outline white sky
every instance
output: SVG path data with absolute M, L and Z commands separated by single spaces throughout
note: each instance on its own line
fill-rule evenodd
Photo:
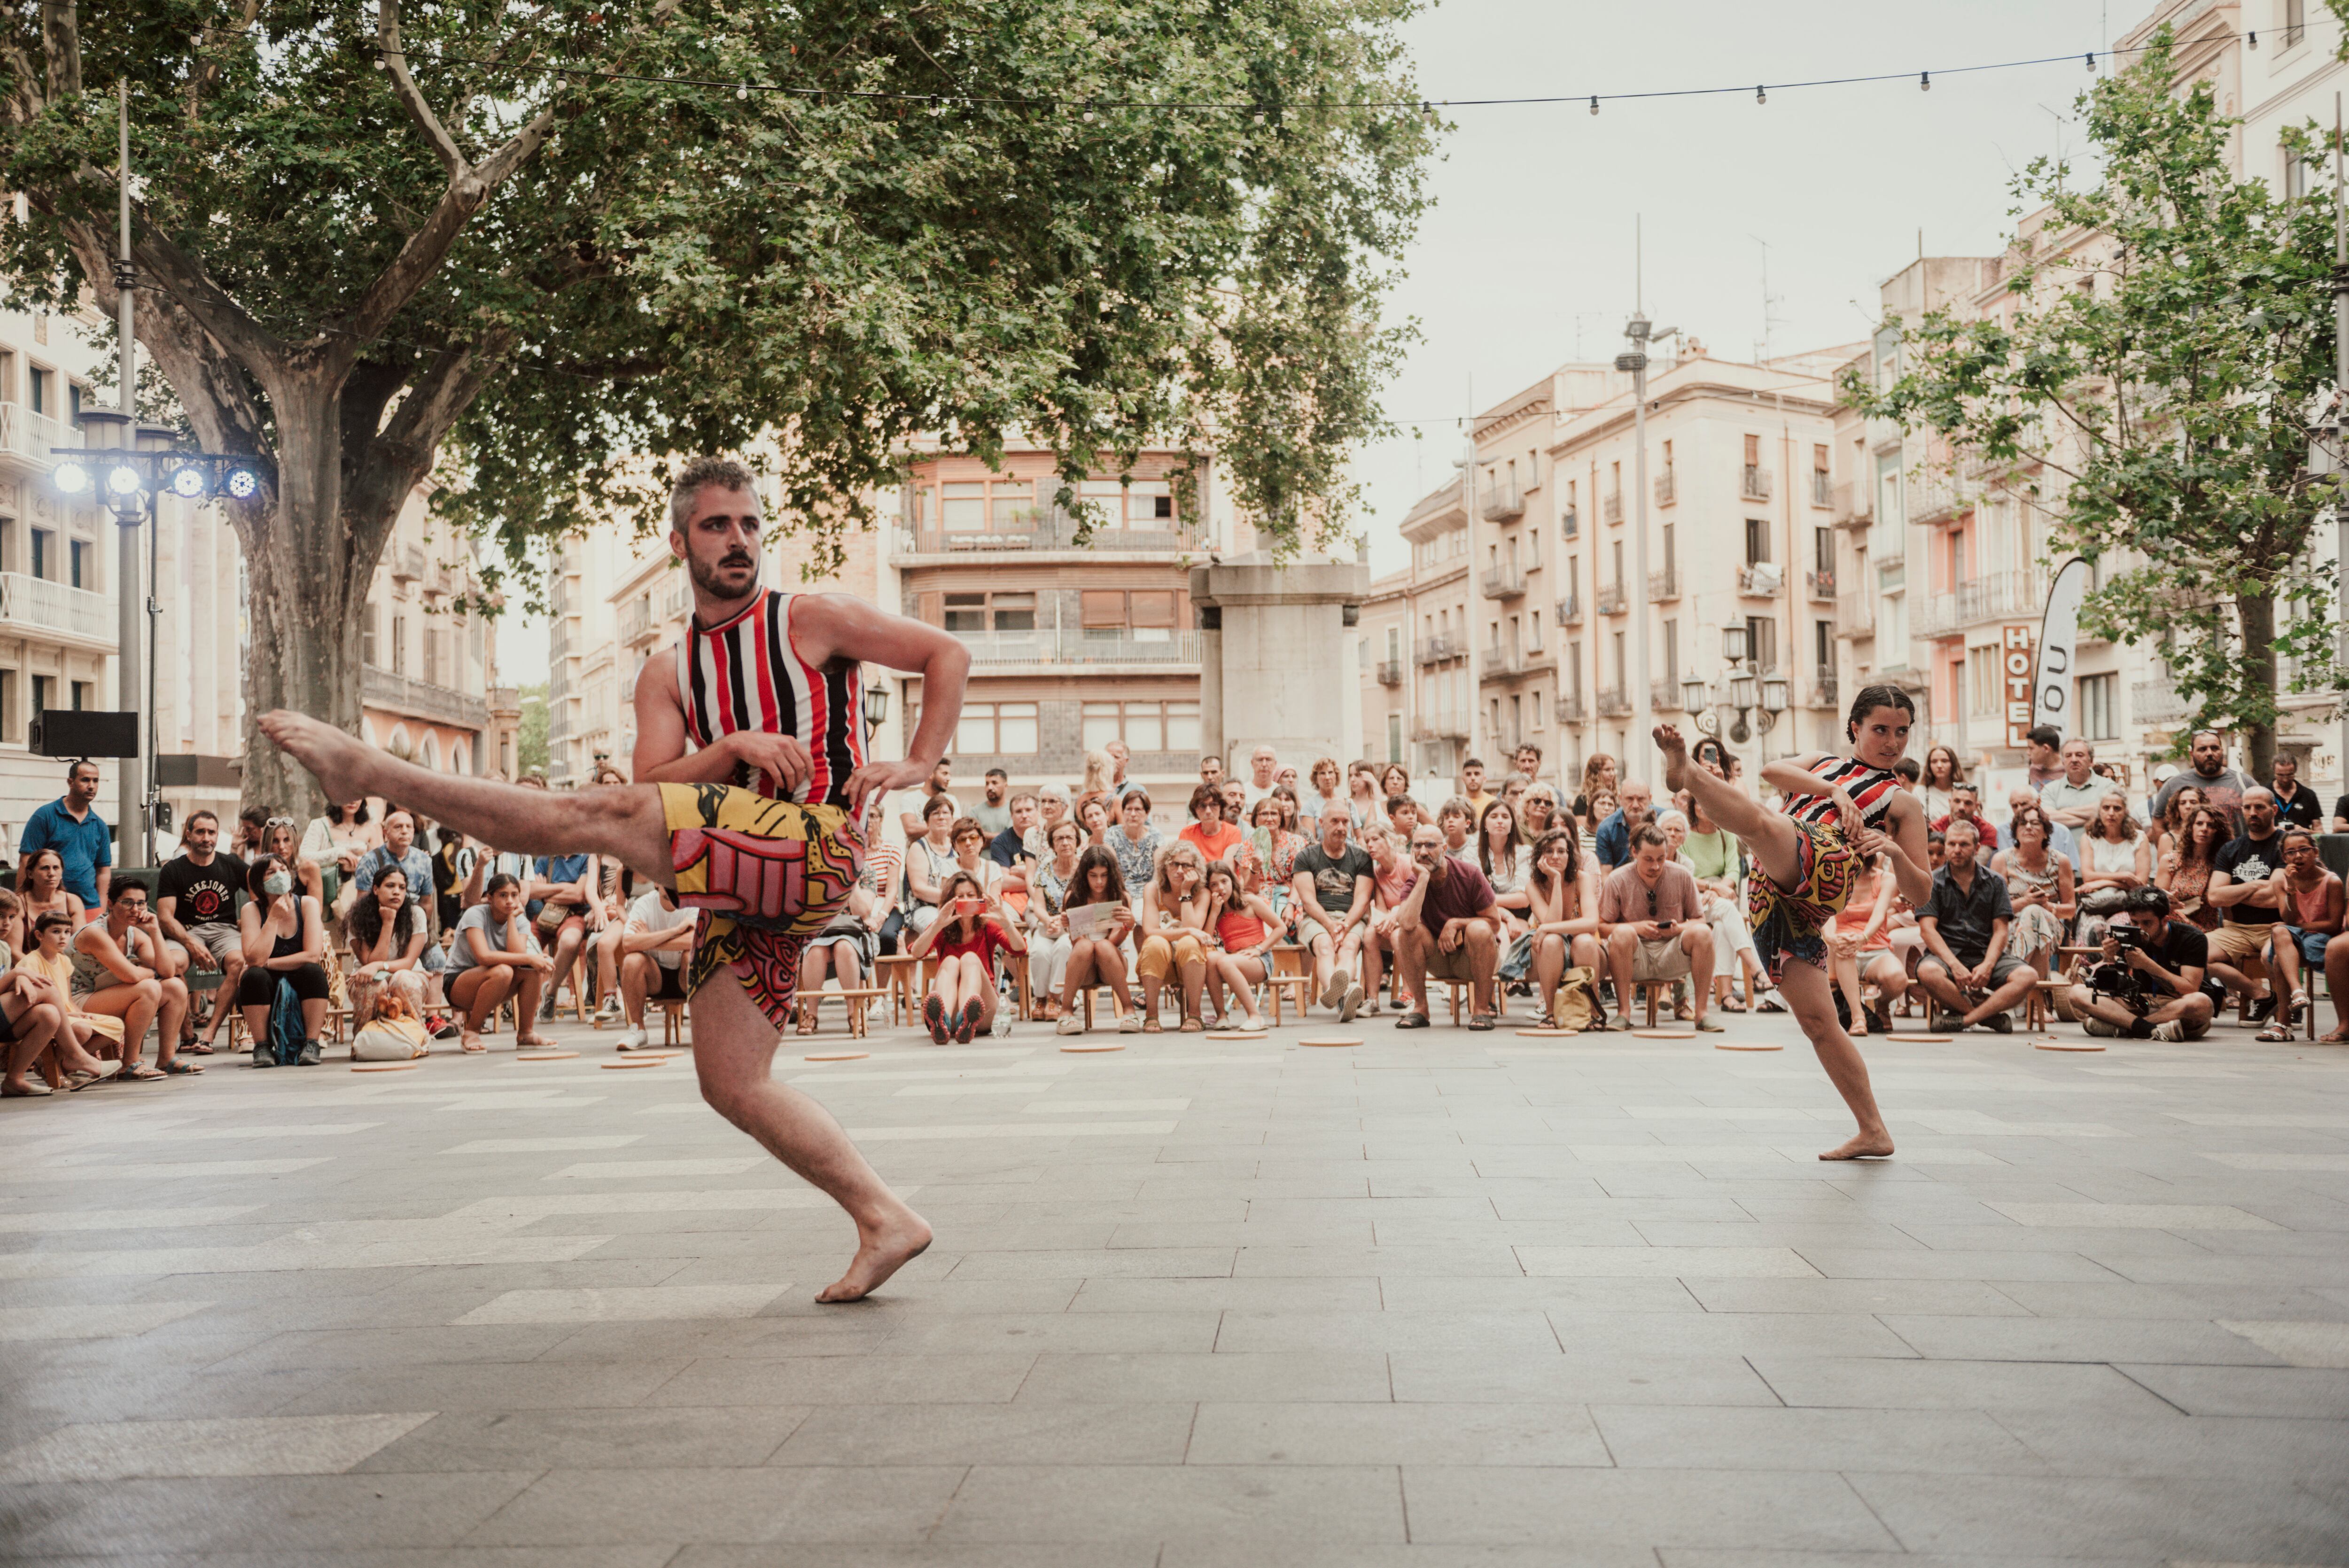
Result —
M 1633 214 L 1643 218 L 1646 314 L 1700 337 L 1716 358 L 1754 359 L 1764 333 L 1762 240 L 1767 246 L 1773 353 L 1860 340 L 1874 324 L 1878 284 L 1925 248 L 1931 254 L 1991 253 L 2009 228 L 2009 173 L 2059 145 L 2076 155 L 2083 139 L 2072 102 L 2089 79 L 2081 56 L 2139 20 L 2147 0 L 1970 0 L 1962 5 L 1833 0 L 1772 5 L 1696 0 L 1644 5 L 1448 0 L 1409 29 L 1423 94 L 1430 98 L 1623 92 L 1747 84 L 1720 98 L 1606 104 L 1454 108 L 1427 185 L 1433 201 L 1390 304 L 1391 319 L 1417 318 L 1423 337 L 1390 387 L 1385 405 L 1404 433 L 1367 449 L 1358 461 L 1374 573 L 1406 564 L 1397 526 L 1415 499 L 1450 477 L 1464 439 L 1461 416 L 1500 401 L 1561 362 L 1612 358 L 1634 302 Z M 1901 83 L 1774 90 L 1757 107 L 1752 84 L 1905 71 Z M 1957 67 L 2070 53 L 2068 63 L 1961 76 Z
M 1749 85 L 1718 98 L 1606 104 L 1453 108 L 1427 182 L 1433 201 L 1389 304 L 1390 319 L 1417 318 L 1423 337 L 1387 391 L 1386 407 L 1404 431 L 1358 459 L 1374 573 L 1395 571 L 1407 558 L 1396 528 L 1414 500 L 1451 474 L 1465 414 L 1494 404 L 1566 360 L 1612 358 L 1634 302 L 1633 213 L 1644 226 L 1644 306 L 1659 326 L 1680 325 L 1721 358 L 1755 358 L 1764 334 L 1763 242 L 1766 242 L 1773 353 L 1860 340 L 1873 325 L 1878 284 L 1918 253 L 1949 254 L 1993 253 L 2009 227 L 2008 180 L 2034 156 L 2082 146 L 2072 102 L 2088 79 L 2082 56 L 2137 23 L 2147 0 L 1969 0 L 1963 5 L 1839 0 L 1759 6 L 1735 0 L 1676 0 L 1659 5 L 1521 0 L 1447 0 L 1408 29 L 1423 95 L 1436 99 Z M 502 677 L 522 685 L 547 677 L 545 623 L 519 619 L 499 629 Z M 1757 107 L 1750 84 L 1891 72 L 1906 79 L 1866 86 L 1775 89 Z M 2067 54 L 2058 64 L 1955 75 L 1964 67 Z M 1930 69 L 1934 87 L 1920 93 L 1915 73 Z

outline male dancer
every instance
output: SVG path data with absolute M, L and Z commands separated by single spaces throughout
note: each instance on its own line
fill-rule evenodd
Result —
M 1665 760 L 1667 790 L 1688 790 L 1708 818 L 1741 839 L 1756 867 L 1749 892 L 1750 922 L 1758 952 L 1859 1127 L 1856 1137 L 1818 1157 L 1832 1160 L 1889 1156 L 1895 1147 L 1874 1099 L 1863 1057 L 1837 1019 L 1823 933 L 1848 900 L 1863 861 L 1884 853 L 1901 892 L 1920 910 L 1930 903 L 1933 884 L 1925 868 L 1927 830 L 1921 805 L 1892 770 L 1905 750 L 1914 717 L 1914 701 L 1899 687 L 1880 685 L 1863 688 L 1851 707 L 1847 727 L 1847 752 L 1813 752 L 1770 763 L 1762 776 L 1783 794 L 1783 810 L 1772 811 L 1703 768 L 1691 766 L 1682 737 L 1671 725 L 1658 726 L 1651 734 Z
M 415 768 L 311 717 L 281 710 L 262 718 L 263 730 L 319 778 L 328 799 L 394 798 L 490 844 L 537 856 L 592 851 L 616 857 L 705 913 L 687 986 L 694 1004 L 695 1063 L 706 1101 L 847 1210 L 860 1243 L 847 1272 L 815 1298 L 830 1303 L 863 1298 L 930 1243 L 931 1228 L 885 1186 L 821 1104 L 771 1077 L 772 1055 L 789 1017 L 802 945 L 844 905 L 860 872 L 866 808 L 888 789 L 919 783 L 945 753 L 958 716 L 970 658 L 957 638 L 842 594 L 783 594 L 759 586 L 762 516 L 749 469 L 725 459 L 691 462 L 672 489 L 670 549 L 688 573 L 697 609 L 681 645 L 647 661 L 636 685 L 636 783 L 553 793 Z M 866 760 L 856 666 L 864 659 L 923 676 L 922 717 L 903 762 Z

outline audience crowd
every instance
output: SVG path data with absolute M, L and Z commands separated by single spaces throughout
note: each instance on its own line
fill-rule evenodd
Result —
M 1490 1031 L 1520 998 L 1529 1023 L 1629 1028 L 1643 993 L 1701 1032 L 1718 1032 L 1722 1012 L 1783 1008 L 1746 926 L 1747 858 L 1685 795 L 1664 801 L 1603 754 L 1588 758 L 1569 792 L 1544 780 L 1540 748 L 1520 747 L 1498 774 L 1473 758 L 1436 791 L 1398 765 L 1317 758 L 1302 768 L 1259 746 L 1237 777 L 1208 755 L 1178 810 L 1129 777 L 1123 747 L 1088 753 L 1079 782 L 1016 789 L 995 769 L 965 802 L 945 761 L 891 821 L 877 816 L 863 884 L 803 952 L 797 1031 L 816 1034 L 819 993 L 872 988 L 885 957 L 926 961 L 922 1016 L 934 1041 L 966 1041 L 1032 1016 L 1065 1034 L 1258 1027 L 1276 980 L 1344 1022 L 1392 1009 L 1398 1028 L 1428 1028 L 1439 1010 Z M 110 830 L 95 810 L 100 769 L 83 760 L 21 833 L 13 891 L 0 891 L 0 1032 L 9 1098 L 196 1073 L 240 1023 L 255 1067 L 316 1064 L 331 1021 L 450 1039 L 475 1052 L 502 1008 L 528 1047 L 565 992 L 577 1010 L 622 1026 L 620 1050 L 647 1049 L 647 1007 L 682 1000 L 697 922 L 663 890 L 595 855 L 529 858 L 471 842 L 390 801 L 339 801 L 305 824 L 255 806 L 227 826 L 197 810 L 159 874 L 113 875 Z M 2291 1039 L 2317 972 L 2328 976 L 2336 1042 L 2349 1042 L 2349 959 L 2342 882 L 2319 856 L 2320 806 L 2287 756 L 2264 785 L 2227 766 L 2224 738 L 2198 733 L 2186 768 L 2159 772 L 2149 799 L 2133 798 L 2084 741 L 2033 730 L 2026 783 L 2005 793 L 1998 823 L 1951 748 L 1936 745 L 1900 769 L 1929 811 L 1935 888 L 1929 907 L 1910 908 L 1882 865 L 1868 867 L 1827 938 L 1832 978 L 1854 1034 L 1881 1033 L 1920 1008 L 1931 1030 L 2011 1029 L 2034 987 L 2090 1034 L 2181 1040 L 2203 1034 L 2231 999 L 2264 1040 Z M 1704 737 L 1694 763 L 1742 785 L 1739 759 Z M 2349 832 L 2349 797 L 2329 825 Z

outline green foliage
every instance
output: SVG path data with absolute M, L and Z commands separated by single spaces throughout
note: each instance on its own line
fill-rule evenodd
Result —
M 548 684 L 540 683 L 519 687 L 520 718 L 517 738 L 517 758 L 518 777 L 534 771 L 543 774 L 550 765 Z
M 2087 629 L 2129 642 L 2156 640 L 2193 713 L 2189 726 L 2244 731 L 2263 768 L 2278 718 L 2277 655 L 2298 659 L 2297 691 L 2335 691 L 2332 567 L 2310 561 L 2318 512 L 2334 501 L 2336 481 L 2305 473 L 2309 409 L 2333 377 L 2331 194 L 2292 200 L 2228 172 L 2229 119 L 2218 114 L 2208 80 L 2179 88 L 2166 28 L 2134 67 L 2094 85 L 2078 101 L 2104 173 L 2093 190 L 2069 185 L 2064 162 L 2037 160 L 2014 181 L 2018 212 L 2045 211 L 2008 253 L 2009 315 L 1936 312 L 1904 329 L 1903 374 L 1881 391 L 1854 375 L 1844 390 L 1867 413 L 1940 434 L 1954 462 L 2052 509 L 2051 554 L 2099 561 L 2101 581 L 2082 613 Z
M 113 231 L 114 78 L 131 73 L 146 320 L 191 428 L 210 445 L 295 459 L 295 420 L 336 438 L 338 477 L 302 528 L 351 527 L 360 539 L 447 443 L 436 507 L 523 561 L 530 543 L 646 499 L 669 455 L 747 447 L 770 435 L 787 526 L 804 531 L 808 565 L 830 564 L 867 488 L 894 479 L 905 438 L 923 431 L 988 455 L 1013 438 L 1050 444 L 1070 480 L 1163 443 L 1218 453 L 1240 506 L 1284 543 L 1346 515 L 1346 451 L 1384 428 L 1373 398 L 1406 331 L 1379 324 L 1384 263 L 1412 232 L 1431 130 L 1414 108 L 1352 107 L 1413 98 L 1394 32 L 1418 0 L 1019 0 L 991 5 L 726 5 L 712 0 L 448 0 L 399 16 L 405 64 L 456 153 L 490 186 L 468 211 L 423 114 L 405 108 L 378 50 L 377 5 L 275 0 L 84 0 L 71 57 L 33 6 L 2 21 L 18 90 L 0 131 L 0 180 L 29 195 L 32 216 L 0 237 L 0 266 L 26 296 L 113 295 L 100 260 Z

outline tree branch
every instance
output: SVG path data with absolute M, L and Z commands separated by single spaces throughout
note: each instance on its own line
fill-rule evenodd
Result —
M 461 185 L 471 170 L 468 161 L 453 138 L 443 126 L 409 73 L 400 44 L 398 0 L 378 0 L 378 29 L 379 57 L 401 106 L 422 132 L 453 181 Z
M 190 118 L 191 121 L 196 118 L 196 107 L 202 97 L 218 79 L 221 67 L 216 58 L 207 60 L 191 75 L 190 88 Z M 212 29 L 241 35 L 249 32 L 257 15 L 260 0 L 244 0 L 243 15 L 232 29 Z
M 74 0 L 41 0 L 41 25 L 44 51 L 47 57 L 46 98 L 50 101 L 80 94 L 82 88 L 78 15 Z

